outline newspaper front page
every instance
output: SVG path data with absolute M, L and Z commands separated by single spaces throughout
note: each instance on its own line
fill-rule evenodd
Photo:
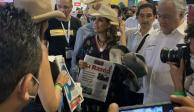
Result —
M 84 97 L 93 99 L 104 102 L 106 101 L 106 96 L 107 98 L 108 91 L 110 84 L 110 83 L 114 69 L 115 65 L 109 61 L 108 61 L 101 59 L 89 56 L 90 55 L 86 55 L 84 59 L 85 62 L 87 62 L 87 68 L 81 70 L 80 73 L 79 80 L 80 80 L 83 91 L 83 95 Z

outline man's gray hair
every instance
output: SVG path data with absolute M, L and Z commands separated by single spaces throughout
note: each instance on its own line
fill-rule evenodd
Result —
M 180 12 L 185 15 L 187 10 L 187 5 L 186 0 L 162 0 L 158 3 L 160 4 L 165 2 L 169 2 L 167 3 L 172 2 L 174 4 L 177 11 L 178 12 Z

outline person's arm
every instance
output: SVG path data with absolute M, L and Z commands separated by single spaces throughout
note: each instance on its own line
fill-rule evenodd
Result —
M 121 19 L 123 18 L 119 18 L 119 25 L 120 37 L 120 41 L 121 45 L 126 46 L 127 44 L 126 36 L 125 29 L 125 22 Z
M 82 30 L 82 28 L 81 28 L 77 31 L 76 38 L 76 39 L 73 52 L 72 55 L 71 66 L 71 70 L 72 70 L 76 69 L 74 68 L 77 67 L 77 63 L 76 65 L 77 61 L 76 63 L 77 59 L 77 55 L 79 51 L 83 44 L 84 40 L 83 38 L 84 34 Z
M 66 71 L 64 74 L 64 72 L 60 72 L 57 78 L 55 85 L 55 87 L 56 99 L 58 102 L 60 105 L 60 103 L 62 99 L 62 89 L 67 82 L 68 82 L 69 78 Z M 58 104 L 58 108 L 57 108 L 58 110 L 59 106 Z
M 48 59 L 48 50 L 42 43 L 42 52 L 43 56 L 42 57 L 42 61 L 40 71 L 39 80 L 40 82 L 39 87 L 38 94 L 40 98 L 40 100 L 46 112 L 54 112 L 58 110 L 60 103 L 60 101 L 61 91 L 60 91 L 56 88 L 55 88 L 52 77 L 51 72 L 50 65 Z M 62 83 L 64 84 L 66 81 L 66 79 L 63 75 L 63 78 L 60 74 L 57 79 L 57 82 Z
M 178 96 L 172 95 L 171 94 L 170 99 L 173 103 L 177 103 L 181 105 L 181 107 L 176 107 L 174 108 L 174 112 L 194 112 L 194 100 L 189 97 L 189 96 L 186 97 L 182 96 Z
M 170 71 L 171 77 L 175 87 L 175 92 L 181 92 L 182 91 L 183 92 L 184 91 L 184 87 L 182 86 L 184 86 L 183 81 L 184 79 L 183 78 L 185 65 L 183 59 L 182 59 L 180 63 L 180 67 L 178 67 L 172 63 L 169 63 L 170 67 Z

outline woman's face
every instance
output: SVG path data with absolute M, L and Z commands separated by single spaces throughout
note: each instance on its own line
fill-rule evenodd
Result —
M 93 28 L 94 26 L 94 30 L 96 33 L 100 33 L 107 32 L 108 28 L 110 28 L 110 24 L 109 20 L 103 17 L 96 17 L 96 20 L 95 18 L 93 25 L 94 23 Z

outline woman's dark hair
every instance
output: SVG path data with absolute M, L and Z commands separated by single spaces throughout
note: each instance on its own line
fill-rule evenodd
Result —
M 115 42 L 119 41 L 119 37 L 117 33 L 117 26 L 113 25 L 112 24 L 108 31 L 109 34 L 110 32 L 110 38 L 113 39 L 111 40 Z
M 117 26 L 116 25 L 112 25 L 112 23 L 110 27 L 107 31 L 107 34 L 108 38 L 111 42 L 115 42 L 119 41 L 119 36 L 117 34 Z M 112 21 L 110 20 L 109 19 L 104 17 L 107 21 L 108 22 L 110 23 Z
M 191 38 L 194 38 L 194 19 L 190 25 L 189 23 L 187 30 L 186 28 L 185 32 L 187 35 L 185 37 L 185 41 L 187 41 Z
M 139 16 L 141 10 L 145 8 L 149 8 L 152 9 L 153 13 L 153 15 L 156 15 L 157 14 L 156 7 L 150 3 L 146 3 L 141 5 L 140 5 L 137 10 L 136 16 Z

